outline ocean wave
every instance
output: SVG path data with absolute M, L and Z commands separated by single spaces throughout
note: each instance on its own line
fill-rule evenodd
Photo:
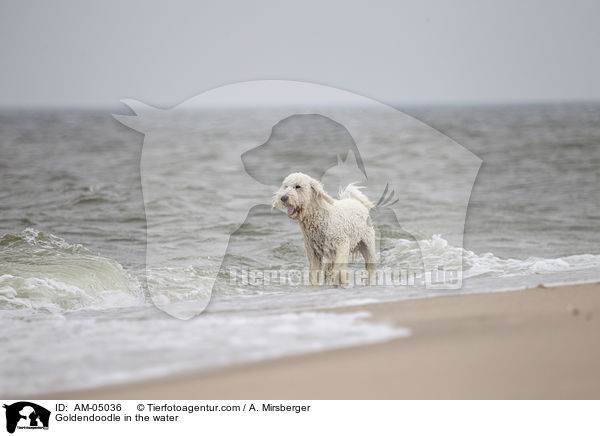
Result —
M 418 240 L 398 239 L 392 249 L 381 254 L 382 265 L 418 270 L 422 268 L 422 261 L 426 261 L 431 265 L 436 265 L 441 269 L 456 269 L 462 266 L 463 278 L 490 277 L 512 277 L 522 275 L 535 275 L 562 272 L 571 272 L 585 270 L 600 267 L 600 255 L 588 254 L 573 255 L 557 258 L 530 257 L 526 259 L 502 258 L 490 253 L 478 254 L 466 249 L 453 246 L 439 234 L 431 237 Z
M 143 304 L 153 304 L 160 308 L 176 307 L 182 318 L 188 318 L 201 312 L 210 299 L 213 280 L 194 266 L 148 268 L 139 275 L 142 280 L 114 260 L 94 252 L 79 244 L 72 244 L 58 236 L 31 228 L 27 228 L 20 233 L 3 235 L 0 239 L 0 310 L 30 310 L 53 313 L 85 309 L 102 309 Z M 151 286 L 152 293 L 148 294 L 143 282 Z
M 17 234 L 6 234 L 0 238 L 0 310 L 32 310 L 52 313 L 85 309 L 100 309 L 152 303 L 170 313 L 174 311 L 182 318 L 188 318 L 203 311 L 210 300 L 213 281 L 211 271 L 192 266 L 147 268 L 140 276 L 141 281 L 114 260 L 100 255 L 79 244 L 72 244 L 57 236 L 30 227 Z M 380 253 L 379 267 L 421 270 L 425 261 L 442 269 L 462 269 L 464 280 L 541 275 L 599 269 L 600 255 L 584 254 L 551 259 L 534 257 L 523 259 L 500 258 L 491 253 L 478 254 L 450 244 L 438 234 L 428 238 L 387 240 L 387 248 Z M 231 310 L 241 310 L 240 304 L 247 306 L 251 296 L 267 294 L 276 299 L 288 294 L 298 292 L 298 286 L 261 287 L 260 291 L 231 284 L 226 278 L 220 277 L 214 298 L 222 305 L 226 300 Z M 268 301 L 268 307 L 287 306 L 283 299 L 278 302 Z M 141 283 L 148 284 L 153 293 L 146 295 Z M 363 268 L 357 264 L 352 268 Z
M 0 240 L 0 309 L 30 309 L 51 312 L 89 308 L 111 307 L 138 304 L 143 300 L 143 293 L 137 280 L 131 277 L 117 261 L 96 254 L 79 244 L 70 244 L 60 237 L 38 230 L 28 228 L 18 234 L 4 234 Z

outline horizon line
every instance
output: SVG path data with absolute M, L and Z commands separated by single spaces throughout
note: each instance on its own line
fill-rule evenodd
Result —
M 409 101 L 390 103 L 385 101 L 381 103 L 397 109 L 404 107 L 476 107 L 509 106 L 543 105 L 566 104 L 600 104 L 600 99 L 580 99 L 542 99 L 520 100 L 469 100 Z M 128 107 L 121 101 L 117 101 L 113 104 L 103 103 L 40 103 L 8 104 L 0 103 L 0 110 L 60 110 L 76 110 L 115 109 L 121 107 Z M 307 103 L 278 103 L 253 105 L 248 103 L 238 104 L 233 102 L 229 104 L 201 105 L 185 108 L 190 109 L 263 109 L 299 106 L 305 106 Z M 314 106 L 349 108 L 358 108 L 362 105 L 335 102 L 315 101 Z M 144 102 L 159 110 L 170 110 L 185 102 L 185 101 L 172 105 L 157 105 Z

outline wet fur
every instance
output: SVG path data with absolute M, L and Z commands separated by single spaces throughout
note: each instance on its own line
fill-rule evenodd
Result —
M 298 221 L 302 231 L 309 265 L 311 284 L 319 284 L 320 274 L 325 273 L 325 283 L 347 286 L 348 282 L 347 271 L 348 260 L 351 253 L 360 253 L 365 261 L 369 284 L 374 284 L 376 263 L 375 242 L 375 234 L 369 212 L 374 206 L 358 188 L 351 184 L 342 191 L 338 200 L 326 193 L 322 183 L 303 173 L 293 173 L 287 176 L 273 198 L 273 206 L 288 211 L 288 216 Z M 297 212 L 290 215 L 290 209 Z M 287 196 L 286 201 L 281 200 Z

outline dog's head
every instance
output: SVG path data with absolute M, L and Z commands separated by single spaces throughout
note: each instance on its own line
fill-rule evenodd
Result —
M 285 178 L 279 190 L 274 193 L 272 207 L 286 210 L 288 217 L 297 220 L 302 220 L 306 214 L 315 208 L 322 207 L 327 203 L 333 203 L 333 199 L 325 192 L 322 183 L 303 173 L 292 173 Z

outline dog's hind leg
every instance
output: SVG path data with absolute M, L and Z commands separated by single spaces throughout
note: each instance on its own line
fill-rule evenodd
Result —
M 358 245 L 359 250 L 364 259 L 365 263 L 365 267 L 368 273 L 368 285 L 376 285 L 376 258 L 375 243 L 374 238 L 366 238 L 361 241 Z

